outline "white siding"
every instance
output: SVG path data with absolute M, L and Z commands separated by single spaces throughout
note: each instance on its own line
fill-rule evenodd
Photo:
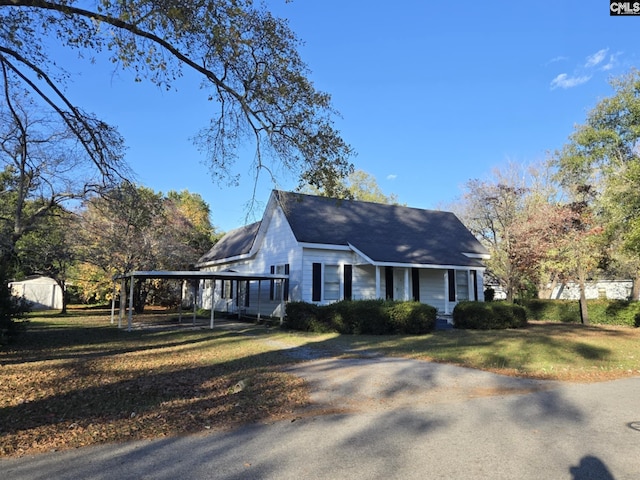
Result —
M 278 207 L 273 210 L 270 218 L 263 219 L 265 229 L 263 235 L 259 235 L 256 241 L 259 242 L 254 258 L 220 264 L 206 269 L 210 271 L 222 271 L 230 269 L 239 272 L 269 274 L 271 266 L 290 264 L 289 295 L 289 300 L 300 300 L 300 294 L 302 251 L 281 209 Z M 241 301 L 236 307 L 236 290 L 234 286 L 233 299 L 221 298 L 221 281 L 216 281 L 215 306 L 216 310 L 231 312 L 236 312 L 238 308 L 248 313 L 257 314 L 259 302 L 262 315 L 280 316 L 280 302 L 278 297 L 270 301 L 270 281 L 252 281 L 249 287 L 250 307 L 246 308 Z M 210 290 L 206 290 L 204 304 L 210 307 Z M 257 298 L 259 289 L 261 298 Z
M 312 302 L 313 282 L 313 263 L 319 263 L 323 265 L 323 277 L 321 283 L 323 287 L 322 300 L 318 303 L 332 303 L 324 298 L 324 266 L 338 266 L 340 271 L 340 282 L 339 299 L 342 299 L 344 290 L 344 279 L 342 275 L 343 270 L 342 266 L 346 264 L 353 265 L 358 259 L 355 253 L 346 250 L 342 251 L 331 250 L 327 250 L 319 248 L 303 248 L 302 272 L 301 293 L 301 300 L 307 302 Z M 353 272 L 353 298 L 357 299 L 356 287 L 359 282 L 358 279 L 357 269 L 354 265 Z
M 372 265 L 360 265 L 354 266 L 353 273 L 353 300 L 370 299 L 376 299 L 376 267 Z M 384 298 L 384 269 L 382 269 L 381 276 L 381 291 L 380 295 Z

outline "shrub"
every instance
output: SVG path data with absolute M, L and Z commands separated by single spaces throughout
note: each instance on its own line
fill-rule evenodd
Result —
M 621 300 L 587 300 L 587 306 L 590 323 L 595 324 L 618 325 L 636 327 L 640 326 L 640 302 L 632 302 Z M 579 302 L 575 300 L 530 299 L 517 301 L 527 310 L 528 318 L 544 321 L 576 323 L 580 323 Z
M 378 300 L 360 300 L 356 301 L 342 301 L 324 306 L 320 306 L 303 302 L 292 302 L 287 305 L 285 327 L 303 331 L 326 332 L 330 331 L 345 334 L 371 334 L 378 335 L 398 333 L 415 334 L 422 334 L 432 331 L 435 327 L 436 311 L 434 307 L 416 302 L 397 302 Z
M 285 326 L 292 329 L 302 331 L 318 331 L 322 323 L 320 320 L 320 310 L 318 306 L 314 304 L 303 302 L 291 302 L 286 305 L 286 313 Z
M 417 302 L 397 302 L 388 307 L 389 315 L 394 331 L 398 333 L 415 334 L 422 334 L 430 332 L 434 330 L 436 321 L 437 311 L 435 307 Z
M 527 317 L 525 309 L 518 305 L 502 302 L 479 302 L 467 301 L 458 303 L 454 309 L 453 314 L 454 327 L 466 329 L 496 329 L 521 328 L 527 326 Z
M 485 302 L 490 302 L 494 300 L 495 296 L 495 289 L 494 289 L 491 287 L 487 287 L 484 291 L 484 298 Z

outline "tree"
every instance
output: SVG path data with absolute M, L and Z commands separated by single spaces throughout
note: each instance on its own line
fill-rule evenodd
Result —
M 15 246 L 22 236 L 35 231 L 48 222 L 47 217 L 59 210 L 62 205 L 71 201 L 85 198 L 91 192 L 98 192 L 107 186 L 106 177 L 87 160 L 83 152 L 76 149 L 77 141 L 67 127 L 56 118 L 42 112 L 29 95 L 18 89 L 12 89 L 14 83 L 2 63 L 2 98 L 0 102 L 0 198 L 0 217 L 2 236 L 2 261 L 8 263 L 15 260 Z M 111 132 L 114 145 L 120 141 L 115 132 Z
M 186 270 L 191 268 L 198 258 L 213 245 L 214 231 L 209 222 L 209 208 L 200 196 L 185 191 L 178 193 L 172 192 L 166 197 L 147 188 L 125 183 L 103 196 L 90 199 L 79 213 L 80 225 L 77 236 L 77 254 L 82 263 L 76 267 L 77 283 L 96 300 L 105 300 L 111 293 L 111 280 L 114 275 L 136 270 Z M 141 312 L 153 285 L 140 283 L 136 288 L 136 309 Z
M 621 247 L 615 254 L 619 257 L 633 255 L 635 265 L 639 265 L 640 249 L 640 71 L 634 69 L 626 75 L 612 80 L 613 95 L 600 101 L 588 114 L 585 123 L 576 127 L 568 142 L 555 156 L 560 180 L 565 187 L 588 189 L 594 192 L 593 215 L 597 215 L 612 245 Z M 636 269 L 633 298 L 637 299 L 640 292 L 640 271 Z
M 467 182 L 462 199 L 458 204 L 451 207 L 465 224 L 490 251 L 491 257 L 487 262 L 488 272 L 504 289 L 509 300 L 519 295 L 531 295 L 543 291 L 549 280 L 557 277 L 550 255 L 558 236 L 564 231 L 566 210 L 558 201 L 557 189 L 548 173 L 547 165 L 530 165 L 526 167 L 511 162 L 504 168 L 494 170 L 492 178 L 484 181 L 476 179 Z
M 344 178 L 337 181 L 334 187 L 331 191 L 315 188 L 309 184 L 301 189 L 300 191 L 323 196 L 327 196 L 336 198 L 349 199 L 386 204 L 398 204 L 398 198 L 396 194 L 385 195 L 374 177 L 370 174 L 362 170 L 355 169 Z
M 51 45 L 56 42 L 96 61 L 95 52 L 107 51 L 116 66 L 134 71 L 136 81 L 147 79 L 161 88 L 171 89 L 176 78 L 188 71 L 200 76 L 203 87 L 217 106 L 210 123 L 195 138 L 207 156 L 214 177 L 234 180 L 233 163 L 237 158 L 239 146 L 250 139 L 255 146 L 256 156 L 253 165 L 256 177 L 264 170 L 271 173 L 277 160 L 283 167 L 300 172 L 301 181 L 332 193 L 338 179 L 351 169 L 348 159 L 352 152 L 333 126 L 334 111 L 328 94 L 317 91 L 307 78 L 308 70 L 296 50 L 300 43 L 285 21 L 274 17 L 262 7 L 249 0 L 134 0 L 126 1 L 98 0 L 91 4 L 77 0 L 44 1 L 40 0 L 0 0 L 0 64 L 63 119 L 95 164 L 105 173 L 114 172 L 119 152 L 111 147 L 104 123 L 76 107 L 65 91 L 67 76 L 58 68 Z
M 76 255 L 71 238 L 77 231 L 76 218 L 69 212 L 59 207 L 50 211 L 47 216 L 42 218 L 37 229 L 25 233 L 16 243 L 15 247 L 18 264 L 16 269 L 25 275 L 38 274 L 53 278 L 60 287 L 63 293 L 61 314 L 67 314 L 67 281 L 69 270 L 75 262 Z
M 463 222 L 470 230 L 489 250 L 491 257 L 487 262 L 488 269 L 506 291 L 507 299 L 512 301 L 516 293 L 523 289 L 524 279 L 515 262 L 515 243 L 512 237 L 512 229 L 519 219 L 524 209 L 524 197 L 527 190 L 517 175 L 509 177 L 499 171 L 495 171 L 495 180 L 490 182 L 476 179 L 468 181 L 465 187 L 461 206 L 455 209 Z

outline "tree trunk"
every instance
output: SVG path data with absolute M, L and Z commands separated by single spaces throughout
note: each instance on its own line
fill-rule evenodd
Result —
M 64 281 L 58 281 L 58 285 L 60 286 L 62 293 L 62 305 L 61 314 L 66 316 L 67 312 L 67 300 L 68 302 L 66 287 L 66 282 Z
M 635 277 L 634 279 L 633 277 L 632 296 L 632 301 L 636 301 L 640 300 L 640 271 L 637 271 Z
M 580 315 L 581 323 L 585 325 L 589 324 L 587 303 L 586 296 L 585 292 L 586 276 L 585 272 L 581 269 L 579 273 L 579 281 L 580 297 L 579 301 L 580 311 Z

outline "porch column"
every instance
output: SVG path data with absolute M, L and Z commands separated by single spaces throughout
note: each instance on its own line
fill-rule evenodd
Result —
M 448 270 L 445 270 L 444 273 L 443 277 L 444 283 L 444 311 L 445 315 L 449 315 L 449 289 Z
M 404 296 L 403 300 L 408 302 L 410 293 L 409 292 L 409 268 L 405 268 L 404 271 Z
M 381 298 L 380 289 L 381 291 L 380 271 L 380 267 L 376 265 L 375 270 L 375 283 L 376 281 L 375 290 L 376 299 L 380 299 Z

